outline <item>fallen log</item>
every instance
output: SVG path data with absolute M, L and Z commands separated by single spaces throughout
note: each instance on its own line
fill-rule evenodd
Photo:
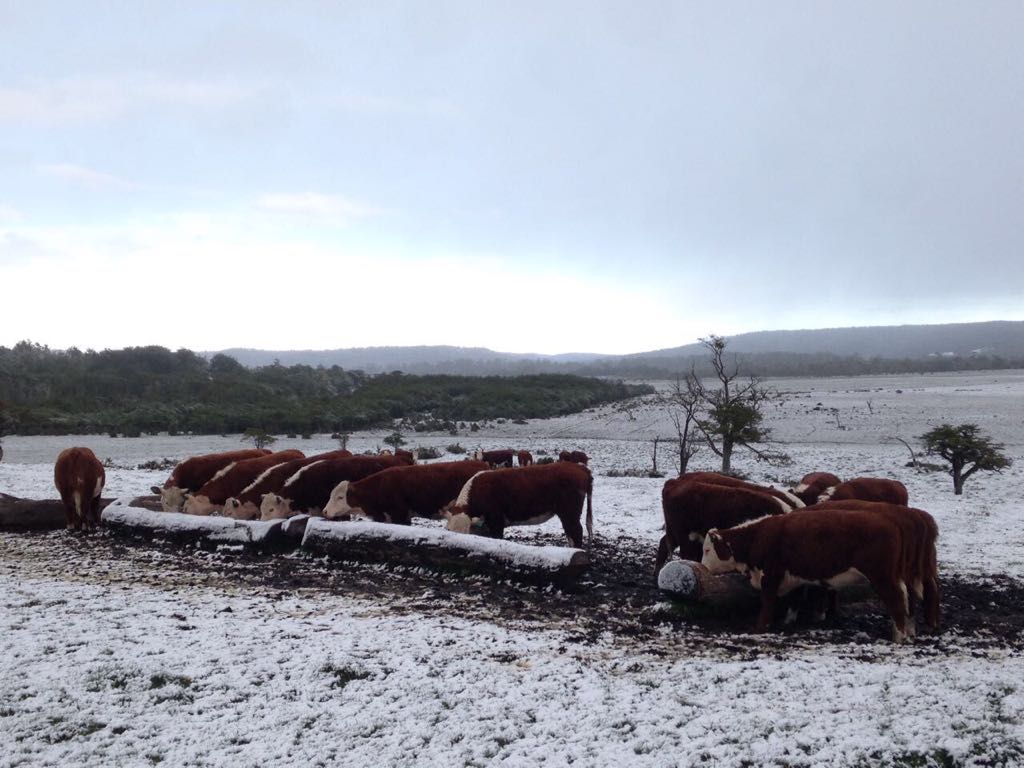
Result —
M 286 536 L 283 530 L 284 520 L 265 521 L 245 521 L 222 517 L 189 515 L 154 511 L 134 506 L 131 499 L 117 499 L 101 512 L 102 525 L 117 535 L 148 541 L 162 541 L 184 546 L 197 546 L 207 549 L 229 548 L 250 552 L 277 552 L 296 548 L 300 540 L 294 536 Z
M 361 562 L 405 565 L 462 573 L 482 573 L 534 583 L 554 583 L 566 586 L 576 581 L 589 566 L 589 556 L 582 550 L 564 547 L 523 545 L 515 542 L 452 532 L 443 529 L 370 522 L 334 522 L 319 518 L 309 518 L 301 545 L 304 550 L 324 554 L 337 559 Z
M 0 530 L 9 531 L 54 530 L 64 529 L 66 525 L 65 507 L 60 499 L 42 500 L 23 499 L 0 493 Z M 132 506 L 160 510 L 159 496 L 144 496 L 131 499 Z M 113 503 L 116 499 L 101 499 L 101 508 Z

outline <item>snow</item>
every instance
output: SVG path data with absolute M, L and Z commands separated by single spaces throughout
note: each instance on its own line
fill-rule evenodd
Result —
M 188 531 L 205 533 L 210 540 L 226 544 L 235 543 L 246 544 L 264 541 L 272 531 L 281 527 L 283 521 L 245 521 L 213 516 L 201 516 L 178 513 L 159 512 L 131 506 L 132 497 L 124 497 L 115 500 L 102 511 L 102 523 L 147 528 L 153 530 L 159 536 L 161 532 L 171 533 Z
M 116 561 L 69 562 L 67 573 L 12 554 L 25 535 L 0 532 L 0 766 L 217 765 L 465 765 L 712 766 L 1024 765 L 1024 660 L 1017 649 L 975 644 L 949 631 L 938 644 L 891 645 L 883 636 L 832 642 L 827 628 L 782 636 L 736 635 L 721 643 L 700 632 L 660 624 L 653 637 L 633 639 L 610 633 L 584 643 L 569 628 L 488 616 L 475 619 L 420 611 L 414 594 L 379 600 L 345 591 L 270 589 L 227 579 L 202 580 L 185 588 L 161 574 L 161 553 L 138 579 L 106 579 Z M 1019 506 L 1024 480 L 1024 371 L 963 374 L 776 381 L 791 395 L 765 419 L 793 464 L 773 469 L 737 454 L 736 466 L 753 480 L 788 487 L 810 471 L 891 477 L 907 485 L 912 504 L 933 513 L 939 525 L 939 569 L 984 584 L 995 575 L 1024 581 L 1024 533 Z M 596 537 L 649 541 L 651 564 L 661 531 L 660 478 L 608 476 L 607 472 L 650 468 L 654 436 L 668 438 L 673 430 L 664 410 L 648 399 L 547 421 L 494 425 L 463 435 L 407 434 L 410 445 L 530 449 L 536 457 L 562 449 L 583 449 L 592 459 Z M 0 470 L 0 492 L 31 498 L 55 498 L 51 467 L 60 448 L 87 444 L 110 462 L 105 497 L 143 495 L 169 472 L 135 469 L 140 462 L 239 447 L 239 437 L 8 437 Z M 975 423 L 1005 446 L 1015 465 L 1001 474 L 979 473 L 956 498 L 949 476 L 907 468 L 908 452 L 893 436 L 910 441 L 942 421 Z M 279 440 L 275 448 L 297 447 L 309 454 L 337 447 L 326 435 L 307 440 Z M 350 450 L 380 447 L 384 433 L 354 435 Z M 658 445 L 659 469 L 672 472 L 671 443 Z M 413 536 L 440 534 L 437 522 L 418 521 Z M 511 541 L 532 539 L 537 529 L 511 528 L 506 535 Z M 713 469 L 713 457 L 704 450 L 690 469 Z M 538 528 L 562 537 L 556 518 Z

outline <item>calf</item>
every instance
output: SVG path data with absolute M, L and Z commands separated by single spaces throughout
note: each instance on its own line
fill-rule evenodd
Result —
M 105 484 L 105 471 L 101 463 L 90 448 L 74 447 L 63 450 L 57 458 L 54 469 L 54 481 L 64 506 L 66 515 L 66 525 L 68 529 L 93 528 L 100 524 L 100 497 Z
M 393 455 L 359 456 L 329 459 L 311 463 L 295 472 L 282 486 L 279 493 L 267 493 L 262 498 L 260 506 L 260 520 L 288 518 L 301 513 L 320 515 L 330 499 L 333 489 L 344 480 L 355 481 L 391 467 L 409 465 L 407 457 Z
M 209 454 L 188 458 L 177 465 L 162 487 L 152 486 L 152 492 L 161 495 L 161 505 L 164 512 L 178 512 L 184 503 L 184 493 L 197 491 L 201 486 L 226 466 L 238 461 L 266 455 L 272 452 L 265 449 L 247 449 L 242 450 Z
M 559 454 L 559 461 L 566 462 L 572 462 L 581 464 L 587 466 L 589 461 L 588 457 L 584 452 L 575 450 L 573 451 L 561 451 Z
M 826 472 L 814 472 L 804 476 L 798 485 L 791 489 L 791 493 L 796 496 L 806 505 L 815 504 L 819 496 L 829 488 L 839 485 L 842 481 L 836 475 Z
M 908 495 L 906 487 L 899 481 L 880 478 L 859 477 L 844 482 L 827 489 L 818 497 L 818 501 L 857 500 L 883 502 L 904 506 L 908 506 Z
M 785 514 L 791 508 L 778 498 L 763 492 L 742 487 L 733 487 L 691 480 L 681 483 L 670 479 L 663 488 L 661 497 L 666 531 L 659 544 L 655 567 L 655 581 L 664 564 L 678 547 L 683 558 L 696 561 L 701 555 L 701 545 L 708 531 L 715 528 L 729 528 L 741 523 L 766 516 Z
M 460 532 L 471 532 L 501 539 L 506 526 L 540 524 L 557 515 L 571 545 L 578 548 L 583 545 L 582 528 L 580 522 L 584 500 L 587 507 L 586 524 L 589 543 L 592 538 L 592 475 L 586 467 L 575 463 L 563 462 L 480 472 L 465 484 L 451 510 L 447 529 Z
M 299 459 L 295 459 L 272 467 L 266 470 L 235 496 L 230 497 L 225 500 L 222 513 L 225 517 L 247 520 L 260 520 L 259 505 L 264 494 L 278 492 L 287 480 L 299 470 L 310 464 L 327 459 L 349 457 L 353 454 L 347 450 L 341 449 Z
M 186 514 L 202 515 L 219 514 L 228 498 L 240 493 L 266 471 L 278 465 L 292 460 L 306 458 L 300 450 L 285 450 L 259 457 L 236 462 L 225 467 L 193 494 L 186 494 L 182 511 Z
M 354 482 L 346 480 L 338 484 L 331 493 L 330 499 L 323 511 L 324 517 L 336 519 L 370 518 L 378 522 L 388 522 L 406 525 L 410 524 L 412 516 L 435 518 L 442 514 L 442 510 L 457 498 L 464 485 L 476 474 L 489 469 L 487 462 L 470 460 L 421 465 L 391 467 Z
M 764 486 L 746 481 L 716 472 L 691 472 L 666 481 L 663 495 L 669 488 L 679 486 L 687 482 L 696 481 L 718 485 L 740 488 L 773 496 L 785 504 L 789 510 L 805 507 L 805 503 L 791 492 L 777 489 L 770 486 Z
M 713 575 L 736 570 L 750 575 L 751 584 L 761 591 L 761 609 L 754 631 L 765 632 L 770 626 L 777 596 L 807 583 L 836 587 L 860 576 L 866 577 L 886 606 L 892 621 L 894 642 L 902 642 L 910 633 L 906 586 L 904 582 L 903 544 L 901 526 L 885 516 L 861 510 L 846 510 L 840 514 L 824 509 L 809 509 L 757 520 L 724 530 L 712 529 L 704 539 L 702 563 Z
M 492 469 L 500 467 L 512 467 L 514 452 L 510 449 L 500 449 L 488 451 L 478 450 L 473 452 L 472 459 L 478 461 L 484 461 L 488 463 Z
M 524 450 L 519 450 L 517 453 L 517 459 L 519 467 L 531 466 L 534 462 L 531 452 Z
M 908 590 L 908 611 L 912 627 L 916 599 L 922 601 L 926 625 L 933 631 L 938 629 L 940 620 L 940 597 L 938 581 L 936 542 L 938 534 L 937 524 L 932 516 L 924 510 L 886 503 L 854 500 L 824 502 L 809 508 L 813 510 L 822 509 L 840 513 L 849 510 L 862 511 L 884 516 L 900 526 L 903 537 L 904 581 Z

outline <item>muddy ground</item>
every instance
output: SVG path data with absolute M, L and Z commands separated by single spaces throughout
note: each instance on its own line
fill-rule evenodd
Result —
M 740 659 L 776 654 L 795 645 L 810 647 L 874 644 L 890 637 L 890 625 L 881 603 L 873 599 L 841 602 L 840 615 L 820 625 L 803 619 L 759 638 L 745 634 L 753 624 L 757 603 L 726 615 L 669 601 L 653 584 L 654 547 L 644 539 L 595 540 L 590 573 L 571 591 L 477 577 L 462 577 L 414 568 L 395 568 L 329 561 L 300 552 L 286 555 L 254 556 L 127 541 L 106 532 L 75 534 L 57 531 L 40 533 L 0 533 L 0 572 L 14 580 L 58 577 L 70 581 L 121 586 L 139 584 L 171 590 L 206 590 L 212 596 L 242 593 L 263 595 L 272 601 L 290 595 L 344 594 L 393 613 L 456 616 L 519 628 L 540 628 L 566 631 L 569 643 L 585 645 L 603 637 L 653 654 L 696 653 L 705 648 Z M 1024 582 L 997 575 L 973 580 L 949 572 L 941 575 L 943 627 L 938 635 L 920 635 L 914 642 L 915 652 L 925 656 L 955 651 L 982 654 L 995 649 L 1024 650 Z M 539 533 L 519 538 L 525 543 L 562 545 L 562 537 Z M 188 627 L 188 617 L 182 617 L 182 629 Z

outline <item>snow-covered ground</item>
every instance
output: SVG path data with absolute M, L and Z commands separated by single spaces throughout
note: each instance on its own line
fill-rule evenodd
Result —
M 181 568 L 174 553 L 119 559 L 84 539 L 67 549 L 67 534 L 0 534 L 0 766 L 29 765 L 660 765 L 1024 765 L 1024 665 L 1019 644 L 982 643 L 951 630 L 940 639 L 893 647 L 881 634 L 833 637 L 827 628 L 765 637 L 738 635 L 720 639 L 668 623 L 637 639 L 610 632 L 581 643 L 572 627 L 469 612 L 421 608 L 428 596 L 392 589 L 383 598 L 338 587 L 293 590 L 256 587 L 231 577 L 193 578 L 197 569 L 218 567 L 197 555 Z M 897 478 L 908 486 L 912 503 L 933 513 L 939 524 L 942 574 L 984 585 L 1000 577 L 1024 584 L 1024 537 L 1019 501 L 1024 479 L 1024 371 L 995 373 L 775 381 L 790 396 L 766 420 L 793 464 L 773 469 L 737 455 L 737 466 L 755 481 L 786 484 L 813 470 Z M 536 454 L 578 448 L 588 453 L 595 476 L 595 530 L 603 541 L 653 550 L 660 535 L 660 479 L 608 476 L 608 471 L 650 468 L 654 437 L 673 434 L 665 409 L 647 400 L 524 425 L 495 424 L 457 436 L 409 434 L 409 445 L 528 448 Z M 5 437 L 0 492 L 32 498 L 53 498 L 52 463 L 59 450 L 72 444 L 88 445 L 110 462 L 106 496 L 143 494 L 168 473 L 134 469 L 140 462 L 238 447 L 239 437 L 52 438 Z M 1003 443 L 1016 464 L 1004 473 L 973 476 L 958 499 L 946 474 L 913 471 L 903 444 L 941 422 L 974 422 Z M 311 453 L 336 447 L 327 436 L 276 442 Z M 382 446 L 383 433 L 354 435 L 349 448 L 359 451 Z M 659 444 L 659 469 L 671 471 L 673 456 L 668 442 Z M 510 538 L 536 539 L 537 529 L 509 529 Z M 715 466 L 706 450 L 694 460 L 693 470 Z M 540 528 L 560 537 L 557 519 Z M 1005 594 L 992 587 L 991 606 Z

